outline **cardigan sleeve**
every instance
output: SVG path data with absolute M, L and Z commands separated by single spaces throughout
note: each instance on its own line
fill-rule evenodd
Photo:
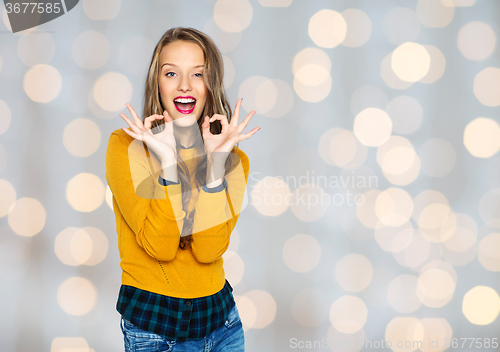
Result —
M 142 141 L 134 139 L 121 130 L 116 130 L 111 135 L 108 142 L 106 157 L 106 179 L 118 207 L 113 211 L 121 213 L 125 221 L 135 235 L 138 244 L 150 256 L 160 261 L 169 261 L 175 258 L 179 244 L 183 224 L 186 214 L 182 207 L 181 183 L 165 186 L 159 183 L 159 177 L 161 170 L 154 171 L 151 165 L 149 157 Z
M 191 245 L 193 254 L 198 261 L 202 263 L 209 263 L 214 262 L 220 258 L 228 248 L 230 240 L 230 235 L 236 224 L 242 209 L 250 167 L 249 160 L 245 153 L 238 149 L 238 153 L 230 153 L 234 165 L 230 172 L 226 173 L 224 177 L 224 182 L 225 186 L 220 192 L 208 192 L 202 187 L 197 200 L 193 223 L 193 241 Z

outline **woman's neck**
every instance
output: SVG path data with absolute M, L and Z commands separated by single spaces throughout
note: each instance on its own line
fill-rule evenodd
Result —
M 182 147 L 187 148 L 188 148 L 195 144 L 202 141 L 202 137 L 200 133 L 198 125 L 196 124 L 197 125 L 186 127 L 175 127 L 178 131 L 177 138 L 177 143 L 181 145 Z

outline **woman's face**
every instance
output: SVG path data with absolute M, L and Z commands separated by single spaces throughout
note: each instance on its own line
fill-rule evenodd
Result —
M 159 85 L 160 95 L 163 106 L 174 121 L 175 124 L 180 127 L 187 127 L 197 123 L 204 108 L 206 100 L 207 89 L 203 79 L 203 73 L 204 57 L 203 52 L 197 44 L 185 41 L 176 41 L 164 46 L 160 54 L 160 59 Z

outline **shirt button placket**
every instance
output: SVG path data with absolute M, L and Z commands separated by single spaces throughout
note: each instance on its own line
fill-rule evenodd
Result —
M 190 318 L 192 310 L 192 300 L 185 300 L 184 302 L 185 308 L 183 309 L 180 327 L 180 335 L 183 339 L 188 337 L 188 329 L 190 321 Z

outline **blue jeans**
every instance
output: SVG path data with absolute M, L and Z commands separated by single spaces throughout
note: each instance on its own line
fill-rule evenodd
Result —
M 154 333 L 142 330 L 123 318 L 121 320 L 121 326 L 124 337 L 125 352 L 136 352 L 140 351 L 145 352 L 244 352 L 244 333 L 238 310 L 235 303 L 229 312 L 224 325 L 207 336 L 202 339 L 196 340 L 190 340 L 182 342 L 166 339 L 161 336 Z

